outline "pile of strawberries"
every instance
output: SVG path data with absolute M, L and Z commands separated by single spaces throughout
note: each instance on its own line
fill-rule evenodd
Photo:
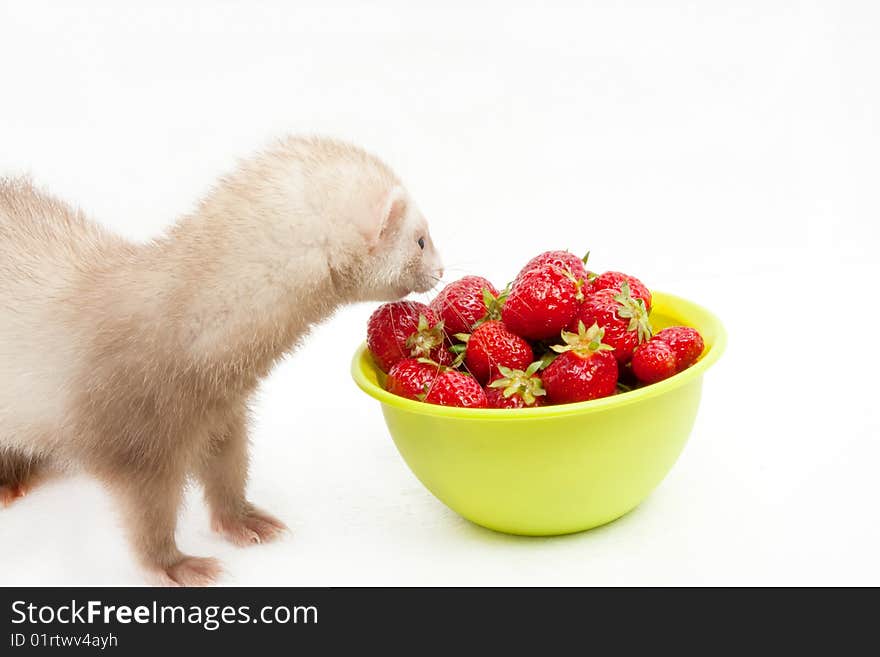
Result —
M 386 389 L 394 394 L 428 403 L 462 407 L 517 408 L 576 402 L 604 397 L 667 378 L 694 364 L 705 346 L 697 330 L 683 326 L 666 328 L 653 335 L 650 318 L 652 298 L 649 290 L 637 278 L 620 272 L 593 273 L 587 270 L 586 261 L 566 251 L 549 251 L 532 258 L 501 293 L 486 278 L 469 275 L 444 287 L 429 305 L 407 300 L 381 305 L 369 318 L 367 344 L 378 367 L 386 374 Z

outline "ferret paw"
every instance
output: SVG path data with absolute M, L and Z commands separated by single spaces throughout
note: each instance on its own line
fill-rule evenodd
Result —
M 172 587 L 200 587 L 212 585 L 222 573 L 222 567 L 219 561 L 213 558 L 185 557 L 177 563 L 162 570 L 157 573 L 158 585 Z
M 255 545 L 272 541 L 288 530 L 286 525 L 269 514 L 250 506 L 247 510 L 232 518 L 226 517 L 215 517 L 212 522 L 212 528 L 235 544 L 241 546 Z
M 20 498 L 26 495 L 29 489 L 23 484 L 2 484 L 0 487 L 0 507 L 7 507 Z

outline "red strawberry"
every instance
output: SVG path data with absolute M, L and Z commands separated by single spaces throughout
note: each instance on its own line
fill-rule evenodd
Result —
M 652 297 L 650 292 L 646 286 L 638 279 L 632 276 L 619 272 L 608 271 L 591 279 L 590 291 L 594 293 L 604 289 L 609 289 L 620 290 L 624 281 L 628 284 L 633 297 L 643 299 L 647 310 L 650 311 L 652 304 Z
M 526 271 L 547 265 L 551 265 L 570 272 L 576 279 L 587 281 L 590 276 L 590 272 L 586 268 L 586 263 L 589 256 L 589 251 L 582 259 L 568 251 L 559 250 L 543 252 L 530 260 L 521 270 Z
M 660 331 L 647 343 L 639 346 L 635 351 L 632 358 L 632 369 L 637 378 L 644 383 L 653 383 L 668 378 L 674 374 L 682 371 L 694 363 L 702 353 L 705 342 L 695 329 L 680 326 L 667 328 Z
M 367 345 L 380 369 L 386 373 L 398 361 L 412 357 L 426 357 L 444 364 L 451 362 L 452 358 L 444 344 L 443 324 L 429 307 L 417 302 L 401 301 L 380 305 L 368 320 Z
M 504 301 L 504 292 L 500 296 L 497 290 L 487 279 L 477 276 L 466 276 L 445 286 L 428 306 L 443 320 L 447 334 L 470 333 L 478 322 L 484 319 L 500 319 L 500 308 Z
M 551 264 L 545 264 L 519 273 L 513 283 L 502 310 L 502 318 L 508 329 L 524 338 L 535 340 L 554 338 L 570 323 L 584 297 L 582 292 L 583 280 L 576 277 L 568 271 Z
M 614 348 L 601 342 L 605 331 L 594 323 L 588 331 L 580 322 L 577 334 L 563 331 L 562 338 L 565 344 L 553 346 L 553 350 L 560 354 L 543 372 L 542 378 L 548 401 L 553 404 L 577 402 L 608 396 L 615 393 L 618 376 L 618 362 L 610 352 Z
M 474 377 L 450 368 L 444 368 L 437 376 L 429 387 L 422 400 L 428 403 L 446 406 L 481 408 L 485 408 L 487 404 L 486 394 Z
M 527 341 L 508 330 L 502 321 L 490 321 L 479 325 L 470 336 L 461 333 L 455 336 L 466 341 L 465 357 L 464 361 L 468 370 L 480 383 L 485 384 L 498 373 L 498 366 L 502 365 L 514 369 L 525 369 L 534 360 L 532 348 Z
M 640 382 L 651 384 L 670 377 L 676 373 L 676 354 L 671 346 L 655 337 L 654 339 L 637 347 L 632 355 L 631 368 L 633 373 Z
M 541 365 L 540 360 L 530 364 L 526 371 L 499 366 L 499 373 L 485 389 L 488 404 L 489 408 L 512 408 L 535 407 L 544 405 L 545 392 L 541 380 L 536 374 Z
M 637 345 L 651 339 L 651 328 L 648 318 L 648 312 L 643 299 L 631 296 L 628 284 L 625 280 L 621 285 L 621 290 L 610 288 L 600 290 L 587 297 L 569 327 L 571 331 L 576 330 L 579 321 L 586 326 L 591 326 L 595 323 L 604 330 L 604 342 L 614 348 L 614 355 L 621 364 L 627 363 L 632 356 L 633 351 Z
M 657 333 L 654 339 L 664 342 L 670 346 L 676 355 L 676 371 L 680 372 L 694 364 L 703 352 L 704 348 L 704 342 L 699 332 L 689 327 L 679 326 L 664 329 Z
M 400 361 L 391 367 L 386 378 L 385 388 L 391 393 L 414 400 L 425 394 L 434 380 L 440 373 L 442 366 L 426 359 L 409 358 Z

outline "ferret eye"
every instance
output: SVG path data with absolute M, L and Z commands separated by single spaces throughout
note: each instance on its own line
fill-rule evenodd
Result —
M 425 246 L 425 242 L 424 237 L 420 237 L 417 242 L 420 249 L 424 250 Z

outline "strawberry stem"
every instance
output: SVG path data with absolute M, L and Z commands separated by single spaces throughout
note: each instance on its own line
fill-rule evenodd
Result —
M 427 356 L 443 342 L 444 338 L 444 321 L 440 321 L 432 327 L 428 323 L 427 319 L 424 315 L 420 315 L 417 330 L 406 338 L 405 346 L 410 350 L 410 356 L 414 357 Z
M 530 406 L 534 405 L 537 397 L 547 395 L 541 379 L 534 374 L 541 366 L 541 361 L 535 361 L 529 365 L 525 371 L 502 366 L 498 367 L 501 377 L 489 384 L 490 388 L 503 388 L 502 396 L 509 398 L 516 394 L 520 395 L 525 405 Z
M 652 337 L 653 331 L 649 319 L 649 314 L 643 299 L 632 297 L 631 291 L 628 282 L 624 281 L 620 287 L 620 293 L 614 296 L 614 300 L 618 302 L 619 306 L 617 310 L 617 315 L 621 318 L 630 320 L 627 331 L 637 331 L 639 343 L 646 342 Z
M 574 333 L 566 331 L 561 331 L 561 337 L 564 344 L 551 346 L 552 350 L 558 353 L 563 353 L 569 351 L 573 351 L 582 357 L 588 357 L 597 352 L 613 350 L 615 348 L 603 343 L 604 333 L 604 328 L 600 328 L 596 322 L 587 330 L 582 321 L 578 321 L 578 333 Z

